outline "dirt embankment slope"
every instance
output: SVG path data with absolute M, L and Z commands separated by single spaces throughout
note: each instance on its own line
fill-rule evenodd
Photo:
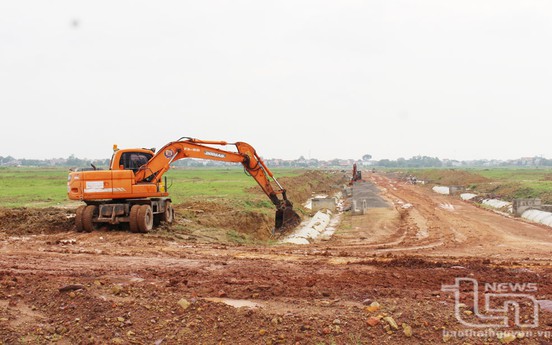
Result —
M 409 175 L 416 176 L 419 180 L 423 180 L 432 185 L 457 186 L 463 186 L 470 190 L 478 193 L 487 198 L 497 198 L 510 201 L 517 198 L 541 198 L 544 204 L 552 204 L 552 193 L 551 174 L 545 169 L 515 169 L 504 169 L 494 173 L 492 169 L 480 170 L 442 169 L 416 170 L 407 172 L 395 173 L 392 175 L 404 178 Z
M 426 181 L 432 184 L 438 184 L 448 186 L 463 186 L 467 187 L 471 185 L 491 182 L 491 180 L 480 175 L 475 172 L 465 171 L 467 170 L 445 169 L 431 169 L 427 170 L 419 170 L 408 172 L 418 178 L 418 179 Z

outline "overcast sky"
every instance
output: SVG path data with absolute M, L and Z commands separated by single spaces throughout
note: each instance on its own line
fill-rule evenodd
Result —
M 264 158 L 359 158 L 368 152 L 378 159 L 425 155 L 459 159 L 486 158 L 514 158 L 533 155 L 552 157 L 552 2 L 524 0 L 346 1 L 234 1 L 54 1 L 0 1 L 0 156 L 11 155 L 18 158 L 45 158 L 75 156 L 83 158 L 108 158 L 115 142 L 121 147 L 159 147 L 184 135 L 211 140 L 244 141 L 253 145 Z

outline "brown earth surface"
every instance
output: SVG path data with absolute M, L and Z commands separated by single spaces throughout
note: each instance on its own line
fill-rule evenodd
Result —
M 496 334 L 487 331 L 488 337 L 454 337 L 452 331 L 483 330 L 490 328 L 467 328 L 454 317 L 454 293 L 441 291 L 442 285 L 451 285 L 460 277 L 475 279 L 481 284 L 506 283 L 532 284 L 539 289 L 525 293 L 541 301 L 552 300 L 552 229 L 504 216 L 451 197 L 434 194 L 429 188 L 411 185 L 377 174 L 364 177 L 379 187 L 391 207 L 370 209 L 363 215 L 344 214 L 340 227 L 331 240 L 303 246 L 281 245 L 271 241 L 267 244 L 234 244 L 209 234 L 208 228 L 220 225 L 221 219 L 240 234 L 267 227 L 264 217 L 245 213 L 233 220 L 231 206 L 200 203 L 178 205 L 179 219 L 174 234 L 167 226 L 146 235 L 106 230 L 89 233 L 76 233 L 71 226 L 71 211 L 45 208 L 39 215 L 29 210 L 0 210 L 0 343 L 9 344 L 402 344 L 501 344 L 552 344 L 552 309 L 544 302 L 538 312 L 538 327 L 523 329 L 513 324 L 513 310 L 510 314 L 508 327 L 495 329 L 526 333 L 524 338 L 499 340 Z M 481 323 L 473 306 L 473 295 L 468 285 L 459 291 L 462 319 L 473 324 Z M 521 319 L 531 321 L 530 303 L 521 304 Z M 312 189 L 325 189 L 312 174 Z
M 439 184 L 450 186 L 460 185 L 461 186 L 468 186 L 474 184 L 488 183 L 490 180 L 476 173 L 464 170 L 450 169 L 430 169 L 428 170 L 418 170 L 413 172 L 418 179 L 424 180 L 430 183 Z M 405 177 L 405 173 L 399 173 L 399 176 Z

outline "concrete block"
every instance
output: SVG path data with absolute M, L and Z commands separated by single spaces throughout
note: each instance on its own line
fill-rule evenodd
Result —
M 545 205 L 541 205 L 540 209 L 547 212 L 552 212 L 552 205 L 543 204 Z
M 532 198 L 530 199 L 515 199 L 512 204 L 513 208 L 513 212 L 514 216 L 519 217 L 526 211 L 530 209 L 538 209 L 536 210 L 542 209 L 542 204 L 541 199 L 537 198 Z
M 445 195 L 449 195 L 450 193 L 450 188 L 447 186 L 434 186 L 432 189 L 434 192 Z
M 470 200 L 478 196 L 476 195 L 478 194 L 468 193 L 463 193 L 459 196 L 464 200 Z
M 451 195 L 455 195 L 463 192 L 464 190 L 465 192 L 465 187 L 461 186 L 449 186 L 449 194 Z
M 346 197 L 351 197 L 353 192 L 353 189 L 350 187 L 344 187 L 343 192 L 342 190 L 342 194 Z
M 313 198 L 311 202 L 311 209 L 313 213 L 315 213 L 323 209 L 327 209 L 333 212 L 335 212 L 337 203 L 336 198 L 331 198 L 327 197 L 329 198 Z

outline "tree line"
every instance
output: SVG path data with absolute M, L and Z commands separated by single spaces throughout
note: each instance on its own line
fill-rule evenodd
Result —
M 407 159 L 401 158 L 394 160 L 387 159 L 373 160 L 371 155 L 367 154 L 360 159 L 335 159 L 329 160 L 307 159 L 302 156 L 296 160 L 267 159 L 266 162 L 269 166 L 280 167 L 293 167 L 318 168 L 345 167 L 352 166 L 353 163 L 357 163 L 363 166 L 369 166 L 389 168 L 424 168 L 457 167 L 527 166 L 532 167 L 548 167 L 552 166 L 552 159 L 548 159 L 539 156 L 522 158 L 510 160 L 488 160 L 482 159 L 478 160 L 462 161 L 446 159 L 442 160 L 436 157 L 424 156 L 418 155 Z M 11 156 L 4 157 L 0 156 L 0 166 L 45 167 L 90 167 L 92 164 L 100 168 L 105 168 L 109 167 L 110 159 L 93 159 L 79 158 L 72 155 L 66 158 L 40 159 L 17 159 Z M 236 165 L 233 163 L 229 163 L 195 159 L 187 159 L 178 161 L 172 164 L 176 166 L 189 167 L 213 166 Z

